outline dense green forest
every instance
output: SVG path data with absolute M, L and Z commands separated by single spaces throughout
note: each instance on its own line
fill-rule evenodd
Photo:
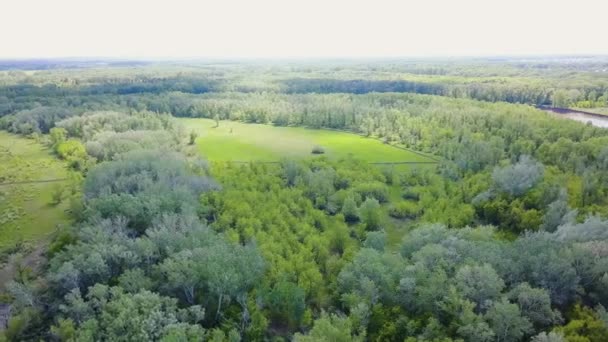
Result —
M 4 61 L 0 65 L 0 129 L 43 143 L 68 167 L 71 177 L 52 199 L 66 206 L 71 222 L 54 233 L 37 268 L 18 263 L 30 253 L 20 242 L 0 250 L 0 255 L 15 267 L 13 279 L 2 284 L 2 302 L 12 306 L 2 339 L 9 341 L 474 341 L 605 342 L 608 335 L 608 139 L 608 129 L 557 117 L 534 107 L 608 108 L 608 58 L 580 58 L 413 60 L 242 62 L 114 62 L 102 67 L 97 63 Z M 411 161 L 372 164 L 353 150 L 336 158 L 324 152 L 333 146 L 314 146 L 309 157 L 244 162 L 229 159 L 230 150 L 221 144 L 205 146 L 228 155 L 221 161 L 208 161 L 196 146 L 200 135 L 177 118 L 212 118 L 218 128 L 230 121 L 351 132 L 365 139 L 423 155 L 427 162 Z

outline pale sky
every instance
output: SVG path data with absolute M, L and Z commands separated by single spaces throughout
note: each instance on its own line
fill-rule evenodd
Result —
M 375 0 L 197 0 L 0 0 L 0 58 L 27 57 L 39 58 L 52 57 L 248 57 L 371 57 L 572 54 L 608 54 L 608 0 Z

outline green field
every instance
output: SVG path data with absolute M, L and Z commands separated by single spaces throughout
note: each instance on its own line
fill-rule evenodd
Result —
M 258 124 L 249 124 L 231 121 L 221 121 L 218 128 L 214 120 L 197 118 L 198 119 L 178 119 L 188 131 L 195 130 L 198 134 L 197 145 L 202 154 L 212 161 L 276 161 L 284 157 L 290 157 L 299 158 L 311 156 L 311 152 L 314 146 L 321 146 L 325 151 L 325 155 L 331 158 L 345 157 L 351 154 L 357 158 L 369 162 L 433 162 L 430 158 L 413 152 L 385 144 L 380 141 L 350 133 L 318 129 L 310 129 L 298 127 L 281 127 Z
M 57 187 L 65 187 L 66 182 L 51 182 L 35 183 L 35 181 L 54 179 L 63 179 L 67 177 L 67 169 L 64 163 L 56 159 L 47 148 L 34 140 L 21 137 L 4 132 L 0 132 L 0 249 L 11 246 L 20 241 L 37 241 L 43 239 L 53 232 L 57 226 L 68 221 L 68 217 L 66 213 L 67 200 L 57 205 L 52 204 L 52 195 Z M 20 184 L 11 184 L 9 183 L 27 182 Z

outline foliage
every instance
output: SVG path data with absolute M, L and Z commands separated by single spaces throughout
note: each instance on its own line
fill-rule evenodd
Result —
M 580 305 L 575 305 L 571 314 L 570 321 L 565 326 L 557 328 L 556 331 L 562 334 L 567 341 L 587 341 L 592 342 L 604 340 L 607 335 L 608 337 L 608 326 L 605 321 L 600 320 L 597 313 L 591 309 Z
M 161 340 L 177 334 L 177 331 L 187 331 L 191 339 L 194 335 L 203 338 L 203 329 L 199 326 L 190 324 L 199 321 L 184 322 L 188 310 L 199 310 L 194 307 L 186 309 L 178 309 L 175 300 L 146 291 L 133 294 L 125 294 L 120 287 L 109 287 L 102 285 L 96 285 L 88 291 L 88 295 L 84 299 L 78 291 L 73 291 L 66 296 L 66 304 L 59 308 L 68 318 L 62 321 L 55 331 L 73 341 L 90 341 L 101 340 L 124 341 L 140 341 Z M 199 315 L 196 319 L 203 319 Z
M 376 230 L 380 228 L 382 223 L 382 215 L 380 209 L 380 205 L 377 199 L 371 198 L 367 198 L 362 204 L 360 208 L 360 212 L 361 220 L 366 230 Z
M 320 146 L 317 145 L 313 147 L 311 153 L 314 154 L 324 154 L 325 152 L 324 148 Z
M 4 335 L 10 340 L 258 341 L 263 340 L 329 341 L 601 341 L 606 335 L 608 292 L 608 208 L 608 130 L 559 119 L 529 105 L 601 107 L 608 103 L 605 57 L 566 60 L 552 58 L 517 60 L 386 61 L 303 63 L 170 64 L 162 62 L 126 67 L 93 67 L 87 61 L 77 69 L 61 68 L 33 72 L 9 71 L 0 74 L 0 128 L 35 138 L 37 142 L 8 136 L 0 151 L 0 181 L 6 183 L 35 181 L 48 176 L 68 179 L 59 192 L 44 185 L 0 187 L 2 236 L 15 237 L 5 254 L 28 251 L 18 238 L 38 235 L 25 221 L 38 214 L 31 224 L 66 222 L 47 215 L 52 199 L 73 218 L 72 228 L 58 230 L 46 254 L 49 263 L 39 263 L 35 253 L 5 258 L 9 269 L 14 268 L 15 282 L 3 282 L 14 311 Z M 59 172 L 54 162 L 37 162 L 43 150 L 43 141 L 73 168 L 72 176 Z M 199 152 L 209 155 L 211 166 L 195 155 Z
M 417 204 L 412 202 L 406 201 L 402 201 L 393 205 L 389 210 L 389 215 L 395 218 L 405 219 L 406 218 L 414 219 L 420 214 L 420 210 Z
M 520 157 L 519 161 L 515 164 L 501 169 L 495 169 L 492 175 L 493 180 L 495 185 L 498 190 L 513 196 L 520 196 L 539 182 L 543 174 L 543 165 L 524 155 Z
M 310 332 L 306 335 L 298 334 L 295 335 L 294 340 L 298 342 L 314 342 L 312 341 L 328 342 L 332 341 L 339 342 L 344 342 L 351 341 L 355 342 L 364 340 L 362 336 L 357 335 L 353 330 L 350 322 L 347 318 L 332 314 L 325 314 L 320 318 L 314 321 L 314 325 Z
M 88 174 L 84 186 L 86 209 L 91 217 L 98 216 L 104 218 L 123 217 L 127 219 L 129 226 L 142 232 L 153 220 L 167 213 L 194 214 L 197 210 L 198 197 L 202 192 L 216 189 L 215 183 L 203 175 L 192 175 L 190 163 L 181 155 L 174 153 L 159 151 L 132 151 L 121 155 L 120 159 L 110 162 L 102 163 Z

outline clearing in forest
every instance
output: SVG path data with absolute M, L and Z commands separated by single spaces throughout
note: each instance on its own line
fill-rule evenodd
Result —
M 282 127 L 260 124 L 250 124 L 231 121 L 220 121 L 217 128 L 215 120 L 198 118 L 178 119 L 184 125 L 188 132 L 193 130 L 199 134 L 196 143 L 202 153 L 211 161 L 277 161 L 284 157 L 302 158 L 312 156 L 312 149 L 319 145 L 324 151 L 324 155 L 331 158 L 345 157 L 351 154 L 357 158 L 372 163 L 397 163 L 402 162 L 433 163 L 433 159 L 411 151 L 385 144 L 378 140 L 350 133 L 321 129 L 311 129 L 299 127 Z
M 0 131 L 0 250 L 13 247 L 20 242 L 34 241 L 42 240 L 55 230 L 58 225 L 66 223 L 68 219 L 66 212 L 68 201 L 64 201 L 58 204 L 53 203 L 53 193 L 59 189 L 65 189 L 67 182 L 63 181 L 39 182 L 44 180 L 63 179 L 69 177 L 66 165 L 51 154 L 50 150 L 34 140 Z

